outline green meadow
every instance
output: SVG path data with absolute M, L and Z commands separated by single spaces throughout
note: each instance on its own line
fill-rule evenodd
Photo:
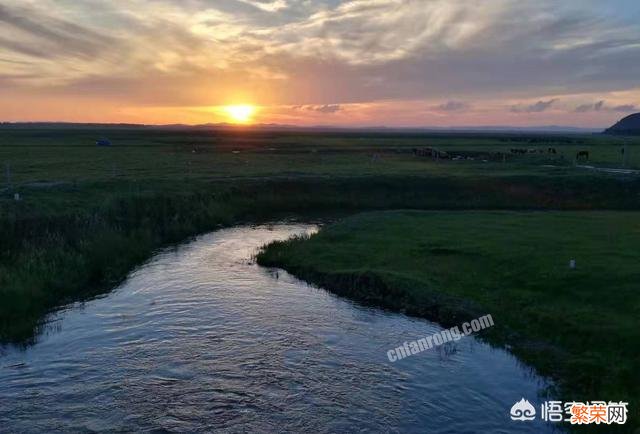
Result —
M 558 135 L 491 133 L 272 132 L 257 130 L 192 130 L 126 127 L 66 126 L 49 127 L 0 126 L 0 341 L 27 343 L 37 339 L 47 313 L 67 303 L 91 298 L 116 286 L 132 268 L 149 258 L 157 249 L 223 226 L 287 219 L 310 220 L 321 218 L 338 221 L 310 239 L 271 245 L 260 257 L 261 263 L 280 266 L 346 296 L 450 324 L 478 313 L 493 313 L 497 325 L 485 338 L 506 346 L 543 373 L 552 376 L 569 396 L 587 391 L 623 399 L 637 396 L 639 357 L 637 351 L 640 299 L 637 294 L 640 193 L 639 175 L 602 172 L 576 165 L 575 153 L 588 150 L 592 167 L 640 169 L 640 141 L 599 135 Z M 448 153 L 448 160 L 417 156 L 414 150 L 430 147 Z M 113 146 L 96 147 L 95 140 L 108 136 Z M 578 260 L 575 271 L 567 267 L 571 258 Z M 512 154 L 511 148 L 527 149 L 527 154 Z M 365 211 L 380 212 L 339 219 Z M 626 163 L 620 151 L 627 144 Z

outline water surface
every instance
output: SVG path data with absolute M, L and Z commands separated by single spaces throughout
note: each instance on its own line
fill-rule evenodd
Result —
M 38 343 L 26 349 L 4 348 L 0 356 L 0 432 L 55 432 L 153 431 L 162 432 L 244 431 L 259 432 L 382 432 L 477 433 L 551 432 L 549 427 L 533 422 L 514 422 L 509 419 L 509 408 L 523 396 L 536 404 L 543 382 L 509 354 L 467 337 L 457 343 L 452 353 L 432 350 L 390 364 L 385 351 L 442 329 L 437 324 L 373 308 L 363 307 L 306 284 L 281 271 L 258 267 L 251 257 L 263 243 L 315 230 L 314 225 L 284 225 L 230 228 L 202 236 L 189 243 L 157 254 L 108 296 L 69 307 L 53 316 L 50 331 L 41 337 Z

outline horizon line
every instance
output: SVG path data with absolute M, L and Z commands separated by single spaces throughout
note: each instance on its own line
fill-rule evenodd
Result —
M 71 126 L 75 125 L 116 126 L 149 127 L 153 128 L 170 127 L 199 128 L 230 128 L 243 129 L 266 128 L 307 129 L 361 130 L 434 130 L 438 131 L 455 130 L 465 130 L 469 131 L 476 130 L 542 130 L 557 131 L 561 130 L 570 131 L 603 131 L 610 127 L 604 126 L 589 127 L 568 125 L 537 125 L 519 126 L 499 124 L 485 125 L 439 126 L 398 126 L 376 125 L 355 125 L 351 126 L 331 125 L 304 125 L 269 123 L 238 124 L 225 122 L 215 123 L 199 123 L 195 124 L 187 123 L 142 123 L 120 122 L 56 121 L 0 121 L 0 125 L 32 125 L 36 124 L 45 125 L 66 125 Z

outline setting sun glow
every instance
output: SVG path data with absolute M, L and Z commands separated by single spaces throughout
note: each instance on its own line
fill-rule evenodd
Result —
M 255 113 L 256 109 L 253 105 L 231 105 L 224 107 L 224 110 L 229 117 L 232 122 L 236 123 L 249 123 Z

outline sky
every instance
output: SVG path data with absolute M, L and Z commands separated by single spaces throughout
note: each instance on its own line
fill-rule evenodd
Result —
M 254 105 L 251 122 L 304 125 L 367 126 L 523 126 L 560 125 L 599 128 L 640 109 L 640 0 L 621 0 L 259 0 L 1 0 L 0 5 L 0 121 L 127 122 L 153 124 L 234 122 L 226 105 Z

